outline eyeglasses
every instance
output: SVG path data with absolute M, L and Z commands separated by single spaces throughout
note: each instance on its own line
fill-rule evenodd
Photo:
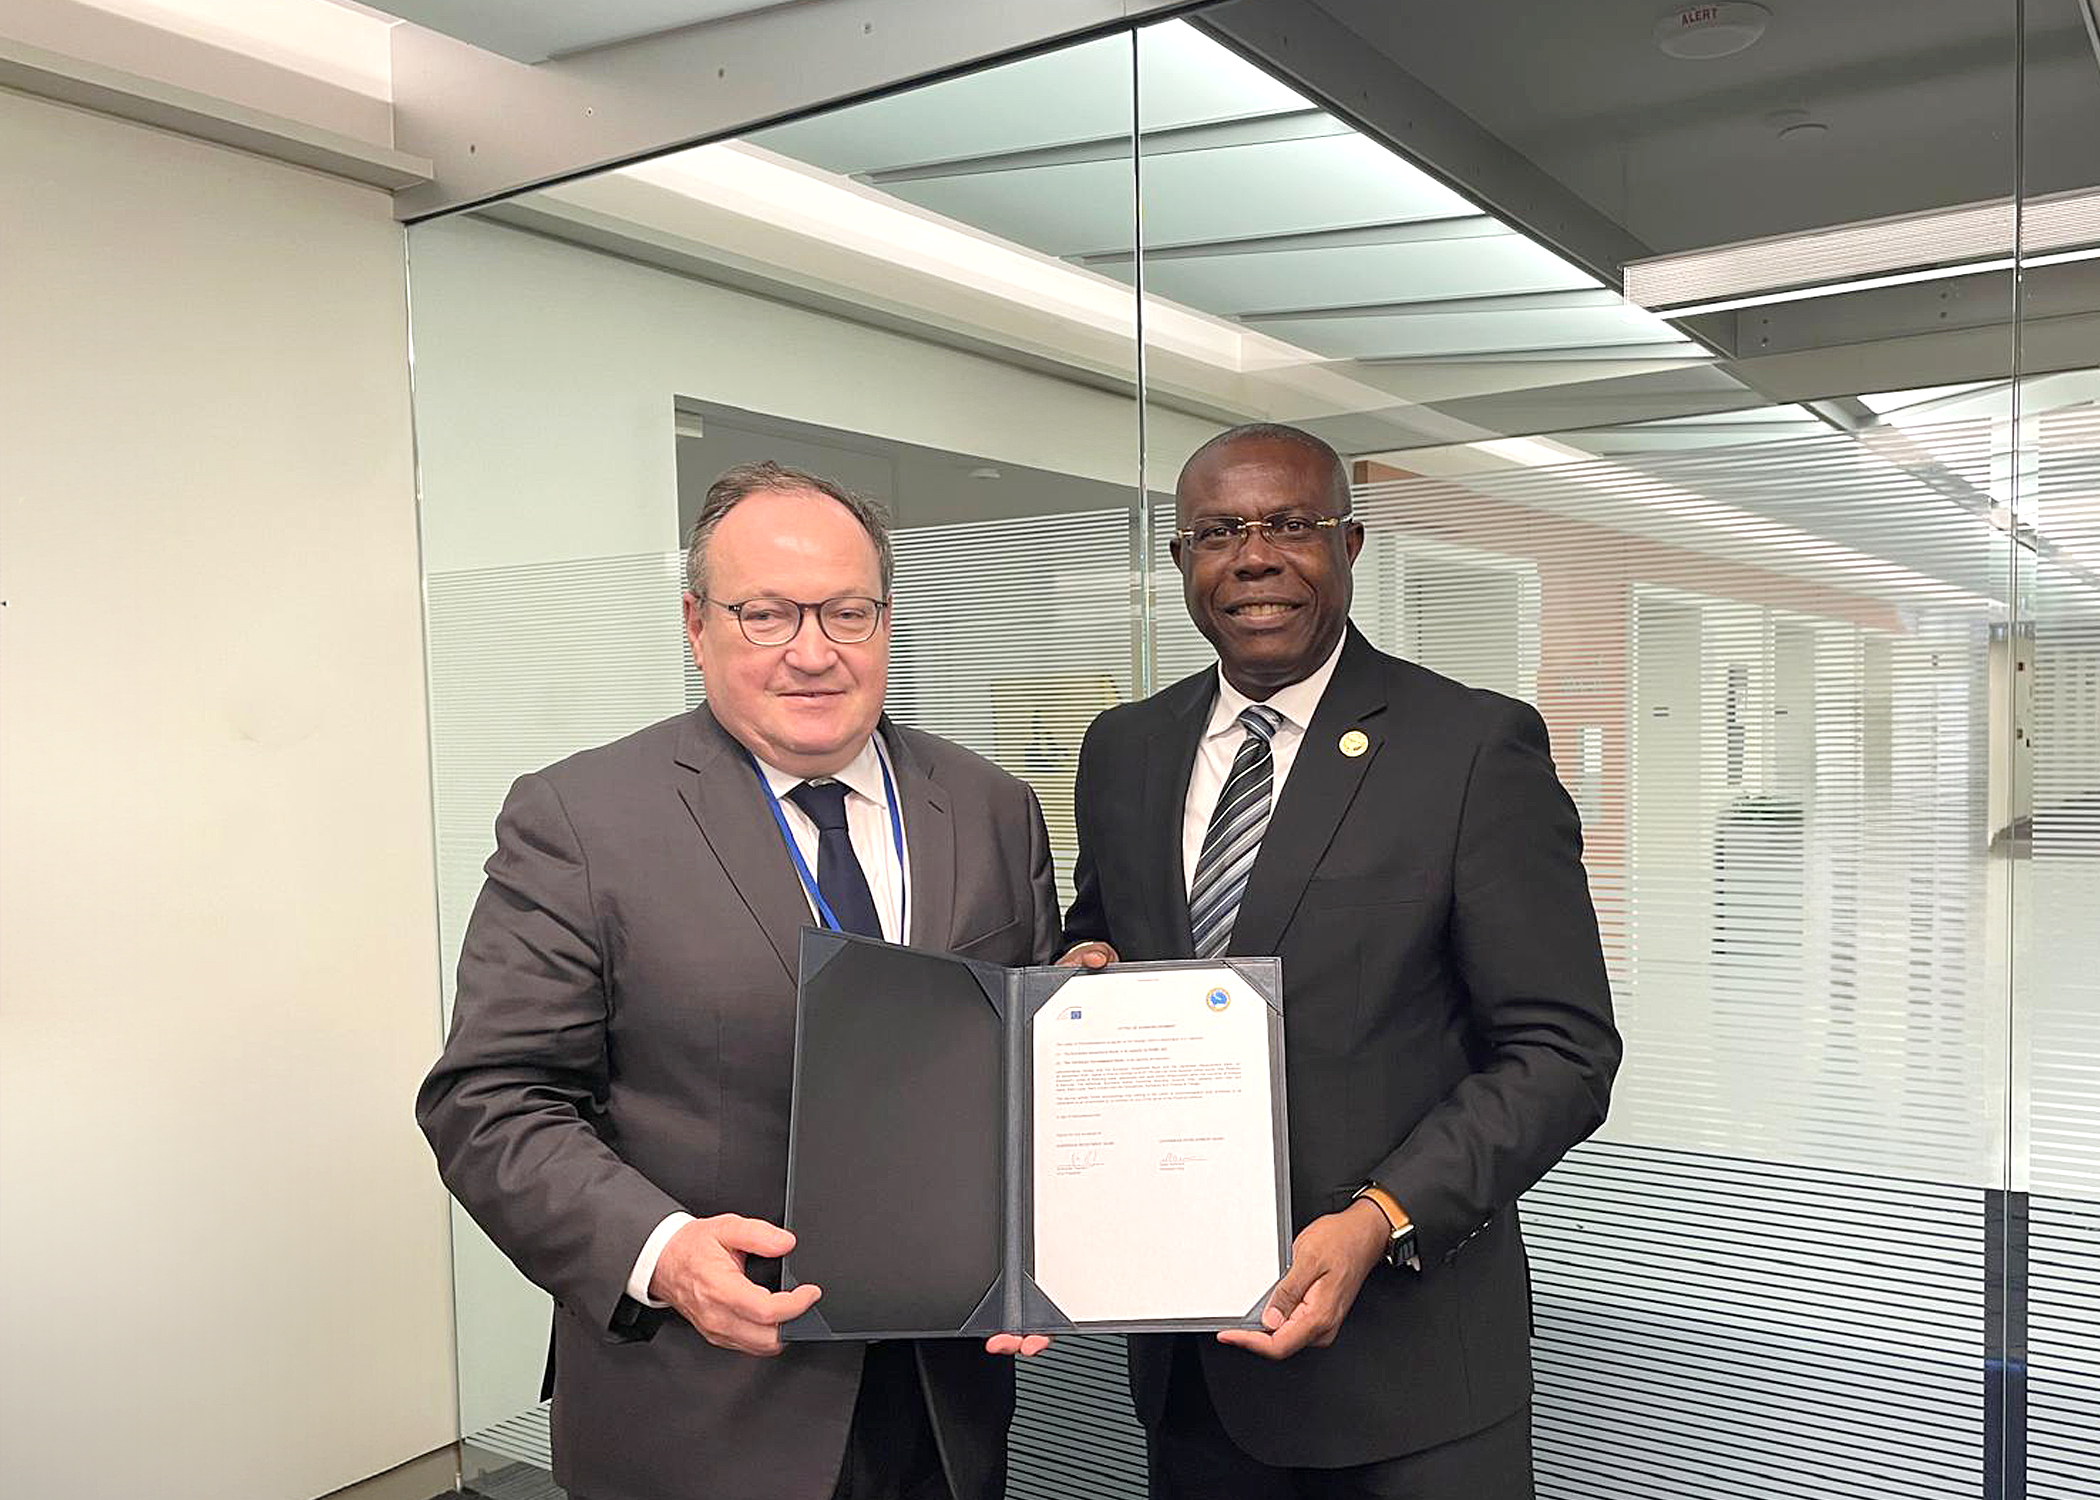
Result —
M 1182 542 L 1205 554 L 1222 554 L 1235 549 L 1255 531 L 1259 531 L 1269 543 L 1288 548 L 1304 548 L 1316 542 L 1323 532 L 1353 521 L 1349 516 L 1316 517 L 1287 513 L 1261 518 L 1237 517 L 1207 517 L 1196 520 L 1191 527 L 1174 533 Z
M 841 596 L 814 603 L 764 596 L 736 603 L 710 602 L 735 616 L 746 639 L 755 646 L 778 646 L 787 644 L 799 634 L 806 614 L 815 613 L 822 633 L 836 645 L 857 644 L 869 640 L 879 628 L 888 602 L 866 596 Z

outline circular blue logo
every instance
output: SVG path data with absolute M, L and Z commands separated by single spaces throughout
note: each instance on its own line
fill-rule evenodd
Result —
M 1222 988 L 1217 988 L 1210 991 L 1205 998 L 1206 1005 L 1212 1012 L 1221 1012 L 1227 1009 L 1231 1002 L 1231 997 L 1228 991 Z

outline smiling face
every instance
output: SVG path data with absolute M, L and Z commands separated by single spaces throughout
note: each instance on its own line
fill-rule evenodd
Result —
M 1362 525 L 1352 521 L 1319 532 L 1307 545 L 1281 545 L 1258 531 L 1221 553 L 1201 552 L 1177 538 L 1171 550 L 1184 578 L 1185 602 L 1193 623 L 1218 651 L 1224 675 L 1239 691 L 1258 701 L 1311 674 L 1331 654 L 1346 625 L 1352 593 L 1353 563 L 1362 545 Z M 1325 453 L 1286 439 L 1249 435 L 1202 449 L 1183 471 L 1176 492 L 1180 528 L 1214 517 L 1266 518 L 1288 513 L 1312 517 L 1340 516 L 1347 510 L 1347 480 Z
M 848 595 L 884 597 L 875 544 L 856 518 L 839 503 L 819 493 L 799 489 L 752 493 L 721 518 L 706 548 L 707 602 L 686 595 L 685 620 L 694 657 L 705 677 L 707 703 L 722 727 L 767 764 L 804 778 L 835 774 L 857 754 L 877 725 L 885 696 L 890 624 L 888 611 L 870 640 L 842 646 L 824 636 L 814 610 L 805 612 L 796 635 L 783 646 L 755 646 L 745 638 L 735 615 L 721 606 L 766 596 L 811 603 Z

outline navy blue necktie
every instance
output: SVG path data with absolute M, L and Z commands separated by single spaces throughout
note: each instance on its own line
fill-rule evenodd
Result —
M 879 916 L 864 872 L 853 849 L 848 830 L 845 802 L 848 788 L 838 781 L 804 782 L 787 795 L 819 828 L 817 880 L 819 891 L 843 931 L 878 938 L 883 936 Z

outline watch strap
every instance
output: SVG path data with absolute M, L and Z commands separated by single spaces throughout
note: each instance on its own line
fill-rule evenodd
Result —
M 1388 1222 L 1390 1234 L 1384 1258 L 1389 1265 L 1420 1271 L 1420 1259 L 1416 1249 L 1417 1235 L 1411 1219 L 1395 1198 L 1376 1182 L 1367 1182 L 1357 1189 L 1350 1200 L 1368 1199 L 1377 1207 Z

